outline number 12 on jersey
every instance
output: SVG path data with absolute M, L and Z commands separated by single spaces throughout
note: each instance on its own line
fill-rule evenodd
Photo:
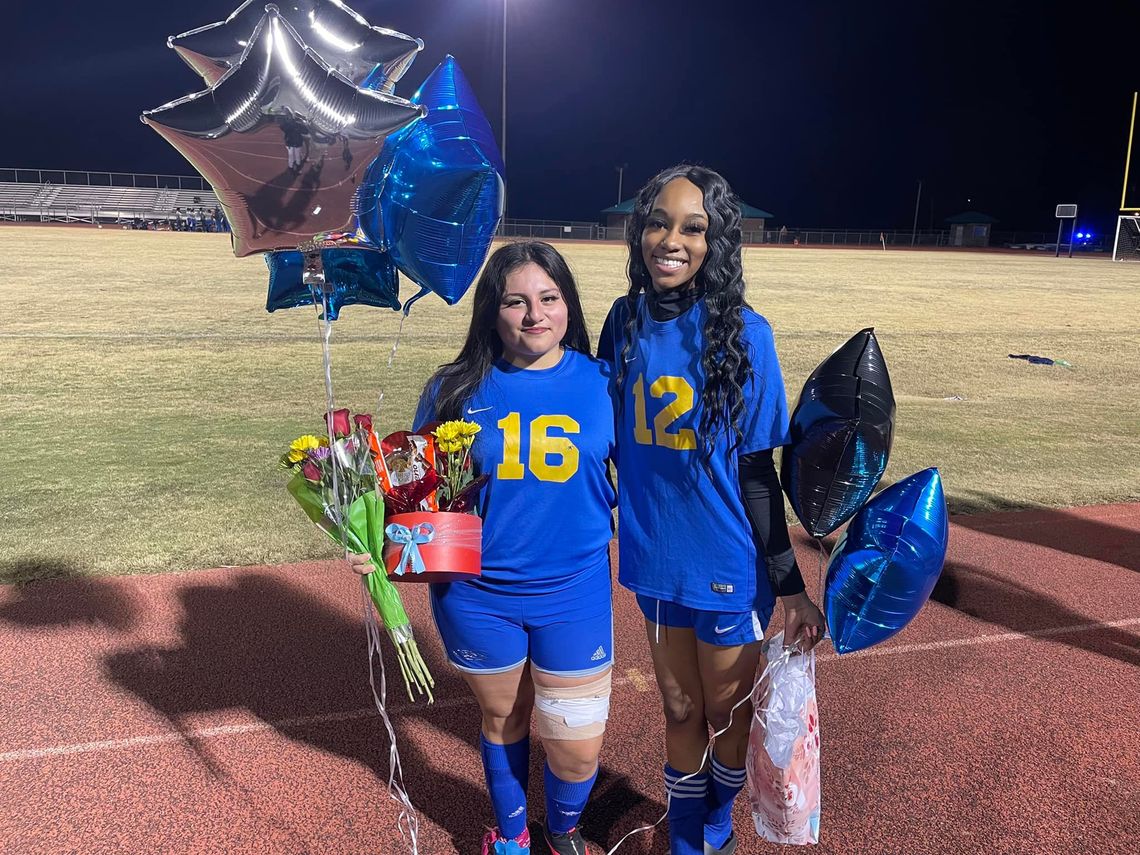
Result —
M 676 420 L 692 410 L 694 402 L 694 389 L 685 378 L 676 376 L 660 376 L 649 387 L 650 396 L 657 399 L 671 398 L 667 404 L 659 410 L 654 418 L 653 431 L 648 426 L 644 375 L 639 375 L 632 389 L 635 407 L 634 436 L 636 442 L 645 445 L 655 445 L 676 450 L 695 450 L 697 446 L 695 432 L 688 428 L 680 428 L 675 431 L 668 430 Z
M 565 483 L 579 470 L 579 449 L 565 436 L 551 436 L 549 430 L 556 429 L 568 434 L 580 433 L 580 424 L 568 415 L 543 415 L 532 420 L 529 426 L 529 449 L 528 464 L 530 470 L 539 481 Z M 496 477 L 501 480 L 522 480 L 526 471 L 521 460 L 521 444 L 522 426 L 520 413 L 512 412 L 497 422 L 497 426 L 503 431 L 503 462 L 497 466 Z M 555 458 L 557 462 L 551 463 L 549 458 Z

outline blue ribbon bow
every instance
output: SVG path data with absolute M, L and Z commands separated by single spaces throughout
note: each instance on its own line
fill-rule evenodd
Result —
M 385 533 L 388 539 L 395 543 L 404 544 L 399 563 L 393 572 L 397 575 L 403 575 L 407 572 L 418 574 L 425 572 L 426 568 L 419 547 L 420 545 L 430 543 L 434 538 L 435 530 L 433 525 L 425 522 L 417 524 L 411 528 L 400 524 L 393 523 L 386 526 Z

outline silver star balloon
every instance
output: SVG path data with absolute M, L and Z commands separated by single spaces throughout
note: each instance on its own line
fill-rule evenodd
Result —
M 389 92 L 408 69 L 423 46 L 422 41 L 390 29 L 372 26 L 359 14 L 339 0 L 282 0 L 278 5 L 280 17 L 298 33 L 305 44 L 317 52 L 331 68 L 358 84 L 369 78 L 370 88 Z M 224 21 L 205 26 L 168 38 L 167 44 L 210 85 L 216 83 L 240 58 L 248 45 L 253 30 L 265 9 L 264 0 L 247 0 Z
M 364 171 L 381 150 L 385 137 L 422 115 L 426 109 L 398 97 L 359 88 L 326 65 L 304 42 L 271 4 L 254 28 L 241 59 L 213 87 L 144 113 L 142 119 L 179 150 L 212 185 L 231 224 L 235 255 L 242 256 L 261 251 L 296 248 L 320 233 L 353 230 L 352 198 Z

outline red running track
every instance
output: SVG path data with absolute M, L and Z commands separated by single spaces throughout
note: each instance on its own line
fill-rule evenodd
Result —
M 369 694 L 357 579 L 335 561 L 283 567 L 244 567 L 159 576 L 62 581 L 0 590 L 0 639 L 4 690 L 0 705 L 0 851 L 30 853 L 405 853 L 387 791 L 387 742 Z M 825 649 L 818 667 L 823 749 L 822 853 L 1137 853 L 1140 845 L 1140 515 L 1139 504 L 953 518 L 948 564 L 931 603 L 904 633 L 869 651 L 838 658 Z M 420 589 L 407 596 L 420 643 L 438 681 L 436 705 L 410 705 L 397 687 L 389 695 L 409 792 L 420 811 L 419 851 L 425 855 L 473 854 L 489 811 L 476 749 L 477 709 L 442 659 Z M 662 723 L 640 617 L 628 591 L 616 589 L 618 667 L 612 716 L 600 779 L 583 829 L 606 846 L 662 812 Z M 744 855 L 782 851 L 756 839 L 744 801 L 735 815 Z M 660 830 L 630 839 L 621 853 L 663 852 L 666 839 Z M 535 830 L 542 817 L 540 749 L 532 757 L 531 815 Z M 801 563 L 812 577 L 819 561 L 809 543 L 799 543 Z

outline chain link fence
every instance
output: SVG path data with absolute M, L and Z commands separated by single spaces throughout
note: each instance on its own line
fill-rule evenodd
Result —
M 217 203 L 207 182 L 199 176 L 0 167 L 0 219 L 72 222 L 121 222 L 138 218 L 172 219 L 176 208 L 190 206 L 210 207 Z M 741 233 L 745 245 L 886 248 L 937 248 L 950 246 L 950 230 L 902 230 L 797 228 L 786 227 Z M 499 225 L 498 237 L 548 240 L 624 241 L 624 226 L 603 226 L 593 222 L 510 219 Z M 1057 246 L 1056 232 L 993 231 L 988 246 L 1055 252 Z M 1110 248 L 1110 236 L 1085 235 L 1073 245 L 1076 251 L 1104 252 Z M 166 192 L 160 193 L 116 194 L 114 190 L 129 188 Z M 72 201 L 77 187 L 90 188 L 90 198 Z M 1061 252 L 1068 251 L 1068 234 L 1062 236 Z M 191 191 L 203 191 L 200 197 Z

